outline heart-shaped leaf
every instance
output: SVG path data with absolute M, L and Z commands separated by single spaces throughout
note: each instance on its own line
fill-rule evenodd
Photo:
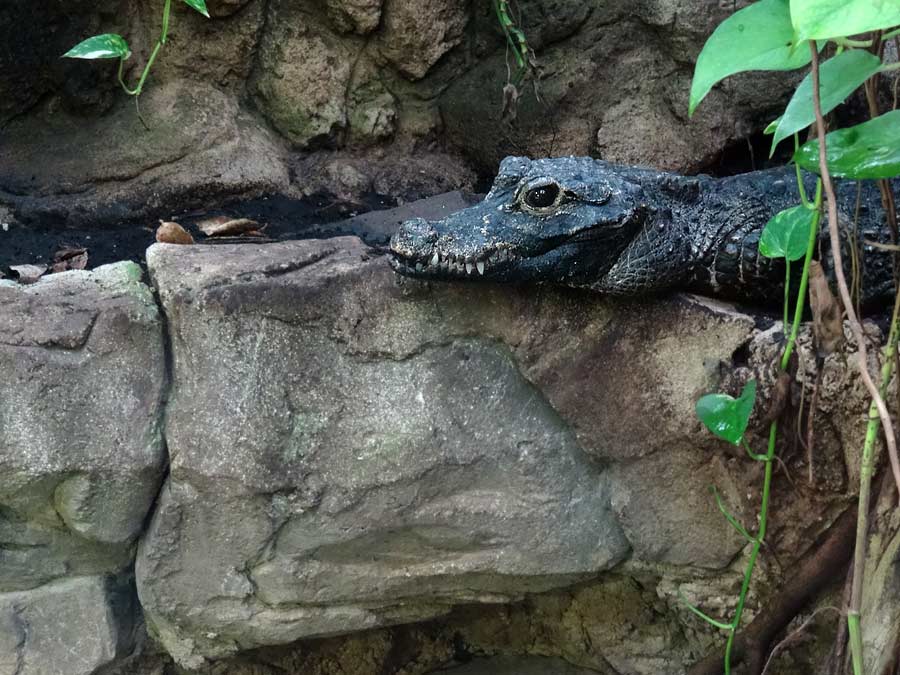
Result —
M 894 110 L 861 124 L 829 133 L 826 137 L 826 154 L 829 171 L 833 177 L 857 179 L 873 179 L 890 178 L 900 175 L 900 110 Z M 818 140 L 814 139 L 806 143 L 795 152 L 793 159 L 801 167 L 812 172 L 819 173 Z
M 75 46 L 63 55 L 63 57 L 85 59 L 129 58 L 131 54 L 128 44 L 123 37 L 117 34 L 102 34 L 88 38 Z
M 208 18 L 210 16 L 208 12 L 205 0 L 183 0 L 186 4 L 194 9 Z
M 797 34 L 797 40 L 822 39 L 853 35 L 890 27 L 900 24 L 900 0 L 790 0 L 790 15 Z
M 827 114 L 841 103 L 869 77 L 880 69 L 882 63 L 877 57 L 867 51 L 854 49 L 846 51 L 822 63 L 820 69 L 820 96 L 822 115 Z M 799 85 L 778 122 L 771 148 L 770 157 L 774 154 L 777 145 L 780 141 L 805 128 L 815 121 L 812 94 L 812 81 L 810 72 Z
M 700 398 L 696 405 L 696 411 L 699 418 L 708 429 L 718 437 L 734 444 L 740 444 L 749 422 L 756 396 L 756 380 L 750 380 L 744 387 L 740 396 L 735 398 L 725 394 L 709 394 Z
M 755 70 L 792 70 L 806 65 L 811 57 L 808 49 L 793 49 L 794 30 L 792 25 L 788 0 L 760 0 L 734 13 L 720 24 L 706 42 L 697 60 L 689 100 L 689 116 L 716 83 L 729 76 L 741 72 Z
M 808 245 L 810 233 L 814 217 L 814 211 L 801 205 L 782 210 L 767 222 L 760 237 L 759 246 L 760 255 L 770 258 L 784 258 L 790 262 L 797 260 L 805 256 Z

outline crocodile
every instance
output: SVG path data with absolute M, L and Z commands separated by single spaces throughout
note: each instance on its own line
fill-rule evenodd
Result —
M 780 210 L 800 204 L 795 168 L 781 167 L 721 178 L 682 175 L 581 157 L 535 159 L 507 157 L 484 201 L 435 222 L 416 218 L 403 223 L 390 241 L 390 264 L 398 274 L 426 279 L 553 283 L 619 295 L 649 294 L 678 289 L 701 294 L 760 303 L 781 302 L 786 275 L 784 259 L 768 259 L 759 253 L 760 236 L 766 223 Z M 843 181 L 837 185 L 842 230 L 856 241 L 889 241 L 878 188 L 872 184 Z M 863 302 L 873 303 L 893 293 L 893 257 L 882 248 L 862 243 L 865 254 L 862 274 Z M 828 274 L 832 274 L 826 228 L 822 228 L 815 250 Z M 807 194 L 813 194 L 815 175 L 802 175 Z M 845 255 L 848 274 L 851 256 Z

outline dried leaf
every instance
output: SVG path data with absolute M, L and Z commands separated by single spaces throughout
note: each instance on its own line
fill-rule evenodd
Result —
M 217 217 L 205 220 L 198 223 L 199 229 L 205 234 L 210 237 L 225 236 L 234 236 L 254 232 L 258 232 L 265 227 L 261 227 L 258 222 L 245 218 L 233 219 L 225 217 Z
M 56 252 L 53 257 L 54 262 L 50 270 L 55 273 L 71 270 L 82 270 L 86 268 L 88 260 L 88 254 L 87 249 L 81 248 L 67 247 Z
M 809 289 L 810 307 L 813 317 L 813 327 L 818 355 L 823 357 L 836 351 L 840 348 L 844 338 L 842 316 L 842 309 L 829 287 L 827 278 L 821 265 L 818 261 L 811 261 L 809 277 Z
M 161 221 L 161 224 L 156 231 L 156 241 L 161 243 L 178 244 L 194 244 L 194 239 L 182 226 L 175 222 L 169 222 Z
M 519 92 L 515 85 L 511 83 L 507 83 L 503 88 L 502 92 L 503 96 L 503 103 L 501 111 L 501 119 L 509 123 L 514 122 L 517 116 Z
M 10 270 L 14 279 L 23 284 L 31 284 L 37 281 L 45 274 L 48 269 L 46 265 L 34 265 L 26 264 L 22 265 L 10 266 Z
M 195 223 L 198 229 L 207 234 L 207 229 L 217 227 L 234 219 L 233 216 L 221 215 L 219 216 L 213 216 L 196 221 Z

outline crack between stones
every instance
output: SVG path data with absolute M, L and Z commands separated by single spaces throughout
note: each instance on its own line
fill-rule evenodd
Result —
M 275 278 L 293 273 L 314 265 L 334 255 L 337 251 L 337 247 L 328 247 L 308 255 L 301 259 L 239 274 L 232 278 L 213 281 L 204 286 L 206 291 L 258 281 L 265 278 Z M 154 297 L 160 310 L 161 315 L 167 319 L 155 280 L 151 279 Z M 165 334 L 166 344 L 169 345 L 170 336 L 166 323 Z M 167 374 L 172 374 L 170 369 Z
M 25 671 L 26 662 L 25 657 L 25 650 L 30 634 L 30 625 L 24 615 L 24 608 L 20 605 L 14 605 L 12 616 L 14 626 L 19 631 L 20 636 L 15 647 L 16 655 L 16 665 L 13 675 L 22 675 Z
M 257 112 L 261 112 L 255 102 L 255 98 L 251 91 L 255 86 L 259 76 L 262 47 L 264 39 L 267 34 L 273 12 L 271 0 L 261 0 L 263 6 L 261 9 L 261 19 L 256 31 L 254 44 L 250 55 L 251 63 L 244 81 L 244 95 L 246 102 L 253 105 Z M 263 116 L 266 126 L 271 130 L 271 125 L 268 119 Z

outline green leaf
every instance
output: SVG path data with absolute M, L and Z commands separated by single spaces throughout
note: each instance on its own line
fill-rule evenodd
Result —
M 854 49 L 846 51 L 822 63 L 820 69 L 820 92 L 822 115 L 827 114 L 841 103 L 869 77 L 880 69 L 881 63 L 877 57 L 867 51 Z M 815 121 L 812 97 L 812 82 L 811 73 L 805 77 L 796 90 L 778 124 L 771 147 L 770 158 L 774 153 L 777 145 L 780 141 L 805 128 Z
M 900 24 L 900 0 L 790 0 L 790 11 L 792 22 L 797 34 L 797 40 L 822 39 L 855 35 L 874 30 L 887 28 Z
M 826 150 L 828 167 L 832 177 L 858 179 L 871 179 L 890 178 L 900 175 L 900 110 L 894 110 L 861 124 L 829 133 L 826 137 Z M 793 159 L 802 168 L 812 172 L 819 173 L 818 140 L 814 139 L 801 146 L 794 154 Z
M 194 9 L 208 18 L 210 17 L 207 9 L 205 0 L 183 0 L 186 4 Z
M 721 23 L 706 42 L 698 58 L 691 87 L 688 115 L 692 115 L 697 106 L 716 83 L 729 76 L 743 71 L 760 70 L 792 70 L 806 65 L 811 59 L 808 48 L 792 50 L 794 33 L 791 21 L 788 0 L 761 0 L 733 14 Z
M 65 53 L 62 57 L 84 59 L 129 58 L 131 54 L 130 48 L 124 38 L 117 34 L 101 34 L 86 39 Z
M 774 133 L 781 121 L 782 115 L 771 122 L 769 124 L 763 131 L 764 135 L 769 135 Z
M 814 211 L 801 205 L 782 210 L 767 222 L 760 237 L 759 246 L 759 253 L 768 258 L 784 258 L 791 262 L 804 257 L 808 244 L 810 231 L 814 218 Z
M 725 394 L 709 394 L 700 398 L 696 405 L 696 413 L 705 426 L 715 435 L 734 444 L 740 443 L 746 430 L 755 401 L 756 391 L 756 380 L 749 380 L 745 386 L 741 394 L 737 399 Z

